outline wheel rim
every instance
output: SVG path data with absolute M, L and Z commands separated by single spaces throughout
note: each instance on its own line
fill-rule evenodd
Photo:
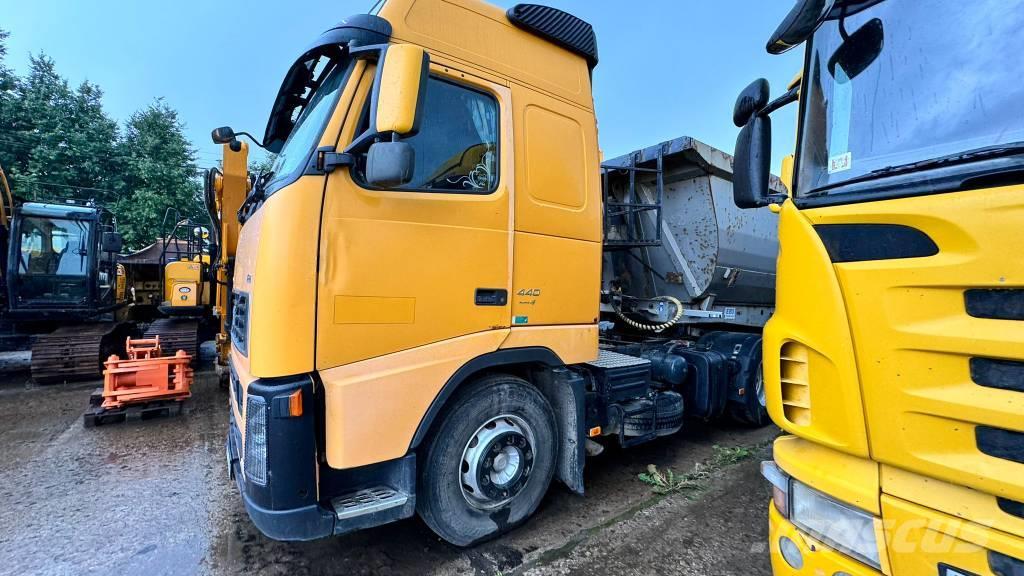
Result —
M 529 424 L 520 417 L 506 414 L 492 418 L 479 427 L 466 444 L 460 464 L 460 485 L 463 496 L 471 506 L 481 509 L 493 509 L 508 503 L 523 490 L 533 469 L 535 439 L 533 431 Z
M 766 408 L 766 397 L 763 374 L 763 364 L 759 364 L 755 385 L 755 390 L 759 404 L 762 408 Z

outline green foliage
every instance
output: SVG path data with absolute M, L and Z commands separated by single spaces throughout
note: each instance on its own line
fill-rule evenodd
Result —
M 104 112 L 102 104 L 103 92 L 99 86 L 86 81 L 74 89 L 59 73 L 53 60 L 43 54 L 31 56 L 28 74 L 18 77 L 5 64 L 7 32 L 0 30 L 0 163 L 8 174 L 14 193 L 25 200 L 71 198 L 96 201 L 107 206 L 114 212 L 128 248 L 139 248 L 153 241 L 160 233 L 160 225 L 167 207 L 175 207 L 184 216 L 203 217 L 201 186 L 193 149 L 183 134 L 183 126 L 175 111 L 160 99 L 135 113 L 122 127 Z
M 647 466 L 647 472 L 638 475 L 639 480 L 651 486 L 656 494 L 667 494 L 682 491 L 699 489 L 703 487 L 703 479 L 707 476 L 698 463 L 693 473 L 677 476 L 670 467 L 661 472 L 654 464 Z
M 677 492 L 698 491 L 707 487 L 707 481 L 716 470 L 742 461 L 752 456 L 755 452 L 750 448 L 741 446 L 725 447 L 713 445 L 714 454 L 708 463 L 695 463 L 693 471 L 684 475 L 677 475 L 669 467 L 662 471 L 652 464 L 647 466 L 647 471 L 638 475 L 640 481 L 652 487 L 654 493 L 662 495 Z

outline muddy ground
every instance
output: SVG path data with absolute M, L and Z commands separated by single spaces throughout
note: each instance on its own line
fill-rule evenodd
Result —
M 199 374 L 188 415 L 85 429 L 81 418 L 96 382 L 36 387 L 24 376 L 3 376 L 0 388 L 0 574 L 325 574 L 599 574 L 770 575 L 765 545 L 767 489 L 758 474 L 758 461 L 766 456 L 775 428 L 756 430 L 689 423 L 682 433 L 624 452 L 613 447 L 587 462 L 585 498 L 573 495 L 555 484 L 531 521 L 509 535 L 464 551 L 441 541 L 417 518 L 319 542 L 291 544 L 268 541 L 250 523 L 225 467 L 224 438 L 227 419 L 226 394 L 219 390 L 214 373 Z M 702 487 L 660 496 L 637 478 L 651 464 L 687 475 Z

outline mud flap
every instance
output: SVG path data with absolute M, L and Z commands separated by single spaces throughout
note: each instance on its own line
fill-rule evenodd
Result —
M 585 444 L 586 440 L 585 421 L 585 380 L 581 375 L 564 368 L 540 371 L 533 380 L 549 402 L 555 413 L 560 447 L 555 474 L 560 481 L 573 492 L 580 495 L 584 494 L 583 472 L 585 463 Z

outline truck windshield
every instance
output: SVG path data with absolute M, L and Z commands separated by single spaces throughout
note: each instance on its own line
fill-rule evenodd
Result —
M 276 180 L 290 179 L 292 175 L 303 168 L 312 150 L 318 142 L 335 104 L 346 74 L 346 63 L 323 58 L 318 62 L 312 65 L 313 69 L 311 75 L 314 79 L 319 76 L 319 85 L 309 89 L 312 92 L 304 96 L 310 101 L 302 110 L 291 132 L 272 165 L 270 177 L 271 183 Z
M 1018 56 L 1024 51 L 1024 0 L 923 0 L 881 2 L 841 19 L 827 21 L 813 36 L 808 52 L 796 188 L 798 197 L 842 193 L 844 183 L 881 177 L 937 159 L 967 161 L 987 157 L 977 152 L 1017 152 L 1024 143 L 1024 115 L 1019 104 L 1024 100 L 1024 60 Z M 855 36 L 864 27 L 873 27 L 882 42 L 847 42 L 849 50 L 838 50 L 846 37 Z

